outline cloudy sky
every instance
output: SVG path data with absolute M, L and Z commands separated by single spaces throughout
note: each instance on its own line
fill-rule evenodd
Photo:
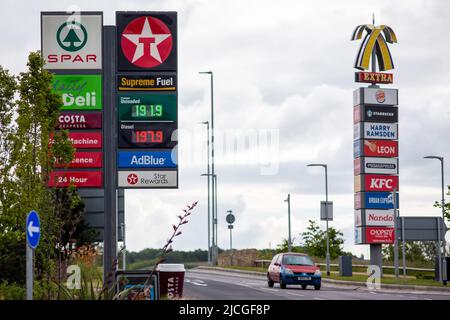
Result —
M 28 52 L 40 49 L 40 11 L 64 11 L 78 6 L 81 10 L 104 11 L 104 24 L 114 24 L 116 10 L 178 11 L 179 69 L 180 186 L 178 190 L 126 190 L 126 216 L 128 247 L 132 250 L 162 246 L 169 235 L 176 216 L 186 204 L 199 200 L 199 206 L 175 243 L 175 250 L 207 248 L 206 179 L 199 176 L 206 171 L 205 127 L 198 123 L 209 119 L 209 78 L 197 71 L 213 70 L 215 83 L 216 169 L 218 180 L 219 247 L 227 247 L 229 239 L 225 221 L 226 210 L 233 210 L 236 216 L 233 242 L 237 248 L 273 248 L 287 236 L 287 207 L 283 200 L 291 193 L 292 232 L 297 242 L 309 219 L 319 219 L 319 202 L 324 199 L 324 176 L 322 168 L 306 168 L 306 164 L 313 162 L 327 163 L 329 168 L 329 197 L 334 203 L 334 220 L 331 225 L 343 231 L 345 236 L 345 249 L 368 256 L 368 246 L 355 246 L 353 226 L 353 170 L 352 91 L 359 86 L 353 82 L 353 63 L 360 43 L 349 41 L 355 25 L 370 23 L 374 11 L 377 23 L 391 26 L 398 36 L 398 43 L 390 46 L 395 65 L 393 88 L 399 88 L 400 194 L 400 215 L 439 215 L 440 211 L 431 205 L 440 198 L 440 171 L 438 161 L 423 160 L 424 155 L 435 154 L 450 159 L 450 44 L 446 41 L 450 26 L 450 4 L 446 1 L 306 1 L 224 0 L 154 1 L 28 1 L 2 0 L 0 4 L 2 37 L 0 44 L 0 64 L 15 73 L 24 71 Z M 239 152 L 229 151 L 236 137 L 259 135 L 260 144 Z M 447 172 L 446 181 L 450 182 L 450 176 Z

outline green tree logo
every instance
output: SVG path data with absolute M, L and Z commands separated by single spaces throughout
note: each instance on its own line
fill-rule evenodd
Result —
M 80 23 L 74 21 L 70 22 L 64 22 L 58 29 L 56 34 L 57 42 L 61 48 L 67 51 L 74 52 L 79 50 L 83 48 L 87 42 L 88 34 L 84 26 Z

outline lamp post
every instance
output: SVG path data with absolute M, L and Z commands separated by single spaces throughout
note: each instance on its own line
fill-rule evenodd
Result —
M 213 201 L 212 222 L 212 247 L 211 252 L 212 260 L 211 262 L 213 266 L 217 265 L 218 254 L 218 250 L 217 241 L 218 243 L 217 228 L 217 197 L 214 197 L 212 203 Z M 215 174 L 210 173 L 208 174 L 201 174 L 201 176 L 213 177 L 213 188 L 215 192 L 216 196 L 217 194 L 217 175 Z
M 445 200 L 444 195 L 445 191 L 444 182 L 444 158 L 439 156 L 425 156 L 424 159 L 436 159 L 440 161 L 441 165 L 441 191 L 442 199 L 441 197 L 442 215 L 442 229 L 441 236 L 443 255 L 443 261 L 441 255 L 441 248 L 439 248 L 439 267 L 440 271 L 439 276 L 441 282 L 446 286 L 447 280 L 446 255 L 446 251 L 445 230 Z
M 291 227 L 290 210 L 290 194 L 288 194 L 287 199 L 283 201 L 286 202 L 287 202 L 288 206 L 288 252 L 291 252 L 292 250 L 291 232 Z
M 210 189 L 210 179 L 211 181 L 210 172 L 210 151 L 209 130 L 209 123 L 210 122 L 206 121 L 205 122 L 201 122 L 201 124 L 205 124 L 207 127 L 207 175 L 208 173 L 207 180 L 207 189 L 208 187 L 207 196 L 208 197 L 207 202 L 208 208 L 207 212 L 208 218 L 207 216 L 208 230 L 208 265 L 211 265 L 211 215 L 210 208 L 211 210 Z
M 213 177 L 212 184 L 212 199 L 213 233 L 213 238 L 215 238 L 213 242 L 216 246 L 217 244 L 217 201 L 216 194 L 217 188 L 216 184 L 217 178 L 215 175 L 214 156 L 215 149 L 214 148 L 214 116 L 213 81 L 213 71 L 203 71 L 198 74 L 210 74 L 210 87 L 211 109 L 211 118 L 210 122 L 211 128 L 211 176 Z M 218 248 L 214 247 L 213 254 L 213 265 L 217 265 L 217 249 Z
M 326 272 L 328 277 L 330 274 L 330 255 L 329 244 L 328 223 L 328 213 L 327 211 L 326 227 Z M 325 164 L 309 164 L 306 166 L 311 167 L 316 166 L 323 167 L 325 170 L 325 188 L 326 202 L 327 204 L 326 207 L 328 211 L 328 192 L 327 171 L 327 165 Z

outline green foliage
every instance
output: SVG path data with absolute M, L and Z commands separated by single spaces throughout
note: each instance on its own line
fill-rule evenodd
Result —
M 419 263 L 432 262 L 437 254 L 436 245 L 434 242 L 427 242 L 413 241 L 411 242 L 406 242 L 406 249 L 405 249 L 407 261 L 414 261 L 415 263 Z M 390 261 L 394 260 L 394 245 L 383 246 L 383 256 L 385 260 Z M 402 260 L 403 256 L 401 243 L 400 242 L 398 251 L 399 253 L 399 260 Z
M 326 256 L 326 230 L 322 230 L 317 223 L 313 220 L 309 220 L 309 224 L 306 231 L 301 234 L 304 243 L 304 247 L 308 255 L 316 257 L 325 258 Z M 344 241 L 342 232 L 330 226 L 328 230 L 329 238 L 330 258 L 333 259 L 337 258 L 341 255 L 344 255 L 345 253 L 342 248 Z
M 26 292 L 24 287 L 16 283 L 14 283 L 8 284 L 8 282 L 4 280 L 0 283 L 0 300 L 23 300 L 25 297 Z
M 444 200 L 444 215 L 448 222 L 450 222 L 450 202 L 445 202 Z M 442 202 L 440 201 L 436 201 L 434 205 L 434 207 L 441 208 L 442 210 Z M 450 185 L 448 186 L 447 195 L 450 195 Z
M 282 241 L 282 243 L 277 245 L 276 251 L 276 255 L 278 253 L 288 252 L 289 250 L 288 239 L 284 238 Z M 291 248 L 291 252 L 305 253 L 305 249 L 299 246 L 295 246 L 294 244 L 295 238 L 292 238 L 291 241 L 292 241 Z M 269 258 L 267 259 L 272 259 L 273 255 Z

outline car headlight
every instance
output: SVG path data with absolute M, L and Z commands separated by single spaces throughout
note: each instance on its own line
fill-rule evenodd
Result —
M 291 269 L 287 268 L 285 268 L 284 271 L 285 274 L 293 274 L 293 271 Z
M 320 269 L 317 269 L 314 274 L 314 275 L 319 276 L 321 276 L 321 273 Z

